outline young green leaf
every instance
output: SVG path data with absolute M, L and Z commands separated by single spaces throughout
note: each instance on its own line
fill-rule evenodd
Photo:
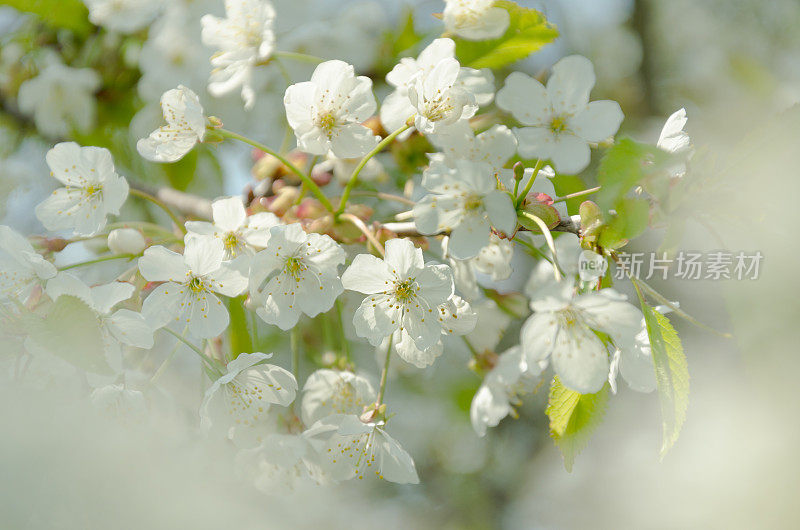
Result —
M 462 65 L 474 68 L 490 68 L 497 69 L 522 59 L 558 38 L 558 32 L 555 26 L 549 23 L 541 12 L 533 9 L 522 7 L 513 2 L 505 0 L 498 0 L 494 6 L 507 10 L 510 16 L 510 26 L 504 35 L 497 39 L 481 41 L 470 41 L 462 39 L 456 39 L 456 55 Z
M 598 169 L 598 179 L 601 189 L 598 193 L 595 200 L 604 210 L 615 208 L 634 186 L 639 184 L 661 166 L 668 157 L 666 153 L 652 146 L 638 143 L 628 138 L 622 138 L 606 151 Z
M 561 451 L 567 471 L 571 472 L 575 458 L 586 445 L 592 434 L 603 418 L 608 400 L 608 383 L 604 386 L 602 390 L 594 394 L 581 394 L 565 387 L 556 375 L 551 386 L 548 405 L 545 412 L 550 419 L 551 436 Z
M 23 12 L 32 13 L 40 17 L 44 23 L 54 29 L 67 29 L 81 35 L 88 34 L 92 27 L 88 20 L 88 11 L 81 0 L 5 0 L 2 4 L 10 6 Z
M 678 438 L 685 419 L 688 406 L 689 384 L 688 364 L 678 334 L 671 324 L 668 318 L 646 304 L 640 293 L 640 301 L 647 328 L 652 354 L 662 412 L 663 438 L 661 453 L 662 458 L 674 444 Z

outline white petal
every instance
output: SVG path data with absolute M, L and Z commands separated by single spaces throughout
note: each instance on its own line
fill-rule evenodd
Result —
M 578 55 L 572 55 L 562 59 L 553 66 L 551 75 L 547 84 L 547 92 L 552 106 L 556 113 L 569 116 L 573 115 L 585 108 L 589 101 L 589 96 L 596 80 L 592 63 L 585 57 Z
M 212 212 L 214 223 L 222 230 L 226 232 L 232 232 L 237 230 L 243 226 L 247 217 L 243 202 L 240 197 L 226 197 L 228 198 L 218 199 L 212 203 Z
M 145 250 L 143 255 L 138 261 L 139 270 L 144 278 L 149 281 L 161 281 L 182 282 L 186 278 L 187 272 L 183 256 L 162 246 L 153 246 Z
M 502 109 L 512 113 L 515 118 L 522 123 L 529 126 L 543 126 L 548 123 L 551 113 L 547 90 L 540 82 L 521 72 L 514 72 L 506 78 L 504 87 L 498 91 L 496 99 L 497 105 Z
M 345 289 L 351 290 L 367 294 L 381 293 L 388 290 L 393 284 L 395 278 L 386 262 L 370 254 L 359 254 L 355 258 L 350 266 L 342 275 L 341 281 Z
M 601 142 L 615 135 L 624 118 L 624 115 L 618 103 L 614 101 L 605 100 L 591 102 L 586 109 L 580 112 L 570 120 L 570 125 L 574 133 L 578 136 L 589 142 Z
M 140 348 L 148 349 L 152 348 L 154 344 L 153 335 L 153 329 L 141 314 L 125 309 L 120 309 L 110 316 L 106 323 L 109 330 L 114 337 L 121 342 L 128 345 Z

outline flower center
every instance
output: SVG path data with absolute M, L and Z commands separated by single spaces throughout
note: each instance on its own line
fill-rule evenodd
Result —
M 466 198 L 464 205 L 464 209 L 467 211 L 474 211 L 480 209 L 483 203 L 481 197 L 477 195 L 471 195 Z
M 407 303 L 413 300 L 416 296 L 415 280 L 412 278 L 396 284 L 394 295 L 398 302 Z
M 202 280 L 194 276 L 188 285 L 190 290 L 194 293 L 199 293 L 204 291 L 205 287 Z
M 321 115 L 317 117 L 317 126 L 325 132 L 329 136 L 331 135 L 336 125 L 336 118 L 333 112 L 328 112 Z
M 102 191 L 102 186 L 93 184 L 84 188 L 85 192 L 88 196 L 92 196 Z
M 447 117 L 447 114 L 453 110 L 453 106 L 449 102 L 449 98 L 444 98 L 440 97 L 429 102 L 426 109 L 426 117 L 431 121 L 439 121 Z
M 559 134 L 563 132 L 567 129 L 567 121 L 565 117 L 561 116 L 555 116 L 552 120 L 550 124 L 550 129 L 553 134 Z
M 234 254 L 239 245 L 239 241 L 238 237 L 234 232 L 230 232 L 224 237 L 223 242 L 225 249 Z
M 306 271 L 307 267 L 303 263 L 302 258 L 294 257 L 288 257 L 285 263 L 284 272 L 288 275 L 295 279 L 294 280 L 299 282 L 302 278 L 302 273 Z

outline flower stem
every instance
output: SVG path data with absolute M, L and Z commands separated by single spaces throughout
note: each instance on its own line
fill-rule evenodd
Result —
M 272 55 L 277 58 L 288 59 L 314 64 L 319 64 L 325 61 L 325 59 L 312 55 L 294 52 L 276 51 Z
M 374 149 L 365 155 L 354 170 L 346 186 L 340 201 L 339 206 L 335 213 L 337 217 L 343 213 L 352 190 L 357 183 L 359 174 L 366 165 L 370 159 L 380 152 L 398 136 L 413 126 L 406 124 L 386 137 L 377 144 Z
M 537 175 L 542 165 L 542 161 L 538 158 L 533 171 L 533 172 L 526 186 L 521 194 L 516 197 L 515 205 L 518 209 L 530 191 L 533 185 Z
M 140 256 L 138 254 L 121 254 L 117 255 L 113 255 L 105 256 L 98 258 L 86 261 L 76 263 L 58 268 L 59 271 L 63 271 L 71 269 L 85 266 L 108 261 L 119 259 L 133 259 Z
M 192 350 L 199 355 L 201 359 L 205 362 L 210 369 L 215 372 L 218 376 L 222 373 L 218 362 L 210 358 L 201 350 L 181 335 L 166 327 L 160 329 L 172 335 L 187 346 Z
M 377 397 L 376 404 L 378 407 L 383 403 L 386 387 L 388 375 L 388 371 L 390 362 L 392 349 L 393 335 L 390 335 L 384 364 L 381 376 L 379 392 Z
M 150 194 L 138 189 L 131 187 L 129 190 L 129 194 L 148 201 L 154 204 L 164 211 L 178 228 L 185 234 L 187 231 L 183 223 L 173 211 L 162 201 Z
M 264 152 L 276 158 L 300 178 L 301 180 L 323 205 L 329 212 L 334 212 L 332 204 L 319 187 L 309 176 L 298 168 L 287 159 L 275 151 L 264 145 L 239 134 L 223 129 L 218 129 L 218 132 L 224 137 L 238 140 Z
M 362 220 L 354 214 L 342 213 L 339 218 L 349 221 L 361 231 L 369 242 L 373 245 L 380 254 L 385 257 L 385 250 L 383 246 Z
M 560 197 L 554 198 L 553 203 L 557 203 L 565 201 L 571 199 L 595 193 L 601 189 L 601 186 L 596 187 L 577 192 L 566 195 Z
M 546 223 L 539 217 L 529 212 L 520 212 L 520 214 L 526 218 L 535 222 L 539 227 L 545 237 L 548 246 L 552 254 L 554 274 L 556 280 L 561 282 L 562 276 L 552 235 Z

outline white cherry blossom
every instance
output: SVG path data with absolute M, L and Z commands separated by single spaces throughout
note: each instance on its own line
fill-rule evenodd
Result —
M 529 393 L 534 390 L 540 380 L 539 376 L 548 364 L 545 360 L 529 367 L 521 346 L 516 346 L 499 355 L 496 364 L 489 372 L 473 398 L 470 410 L 470 417 L 473 428 L 479 436 L 484 436 L 488 427 L 496 427 L 502 419 L 509 415 L 515 415 L 514 406 L 520 405 L 519 396 Z
M 453 269 L 456 290 L 469 300 L 477 300 L 483 296 L 478 275 L 483 275 L 482 281 L 487 277 L 492 283 L 508 279 L 514 271 L 511 265 L 514 251 L 514 244 L 507 239 L 501 238 L 492 232 L 488 244 L 482 248 L 474 258 L 463 260 L 448 258 L 448 261 Z M 447 258 L 447 248 L 449 244 L 449 238 L 445 238 L 445 255 Z
M 491 226 L 502 232 L 510 234 L 516 226 L 516 212 L 509 194 L 496 188 L 496 179 L 489 164 L 458 160 L 452 168 L 442 163 L 433 162 L 423 175 L 422 185 L 431 193 L 427 195 L 414 206 L 413 211 L 416 227 L 422 234 L 431 235 L 451 229 L 448 251 L 455 259 L 467 259 L 475 257 L 490 241 Z
M 15 299 L 23 303 L 27 300 L 34 288 L 56 275 L 57 271 L 56 267 L 37 253 L 27 238 L 5 225 L 0 225 L 0 301 Z
M 153 329 L 141 314 L 127 309 L 120 309 L 112 313 L 114 307 L 134 295 L 135 287 L 131 283 L 115 282 L 93 286 L 91 287 L 78 277 L 66 272 L 59 272 L 56 276 L 48 281 L 45 290 L 48 296 L 54 301 L 61 296 L 71 296 L 79 299 L 98 315 L 107 363 L 117 373 L 122 371 L 122 353 L 119 343 L 147 350 L 154 346 Z
M 225 0 L 226 19 L 208 15 L 202 17 L 202 40 L 205 45 L 220 50 L 211 58 L 211 63 L 214 68 L 208 86 L 209 92 L 216 97 L 229 93 L 241 87 L 241 94 L 247 108 L 251 108 L 255 101 L 255 92 L 252 86 L 253 71 L 257 63 L 269 59 L 274 50 L 275 36 L 273 29 L 275 14 L 274 6 L 267 0 Z
M 96 147 L 82 147 L 72 141 L 56 144 L 46 155 L 46 161 L 51 170 L 51 175 L 66 187 L 56 189 L 50 196 L 37 206 L 35 212 L 37 217 L 47 229 L 52 231 L 68 229 L 79 235 L 88 236 L 95 235 L 105 227 L 108 215 L 112 214 L 116 215 L 127 198 L 129 187 L 127 181 L 116 173 L 111 154 L 107 149 Z
M 583 56 L 574 55 L 562 59 L 554 65 L 546 87 L 535 79 L 521 72 L 514 72 L 507 77 L 504 87 L 497 93 L 497 105 L 510 113 L 525 127 L 515 128 L 520 156 L 527 158 L 551 159 L 557 172 L 571 174 L 578 173 L 587 167 L 590 161 L 590 144 L 604 141 L 616 133 L 624 117 L 618 103 L 607 100 L 589 102 L 589 96 L 595 82 L 595 74 L 591 62 Z
M 107 244 L 110 251 L 118 255 L 127 254 L 132 254 L 137 255 L 142 253 L 146 247 L 146 242 L 144 237 L 140 231 L 132 228 L 121 228 L 110 231 L 107 240 Z
M 300 485 L 329 482 L 319 464 L 319 457 L 309 441 L 301 435 L 272 433 L 266 435 L 257 447 L 241 449 L 237 454 L 235 461 L 236 468 L 240 475 L 249 478 L 258 490 L 269 495 L 279 495 L 294 492 Z
M 510 20 L 510 16 L 507 10 L 494 6 L 494 0 L 445 0 L 446 5 L 443 14 L 446 30 L 462 38 L 470 40 L 481 40 L 494 39 L 503 35 L 508 28 Z
M 608 346 L 595 334 L 595 330 L 608 334 L 616 345 L 629 343 L 640 331 L 642 315 L 640 310 L 626 301 L 624 296 L 609 288 L 573 296 L 574 287 L 571 281 L 565 280 L 540 291 L 538 297 L 530 302 L 534 313 L 524 324 L 521 333 L 521 342 L 527 363 L 531 365 L 550 359 L 554 370 L 566 387 L 581 393 L 594 393 L 600 390 L 608 378 L 610 366 Z
M 165 282 L 153 290 L 144 301 L 142 312 L 154 327 L 163 327 L 172 322 L 183 322 L 192 336 L 199 338 L 210 338 L 219 335 L 229 324 L 229 313 L 215 293 L 230 297 L 238 296 L 247 289 L 248 282 L 242 261 L 224 262 L 225 253 L 222 241 L 217 239 L 201 240 L 187 238 L 184 254 L 180 255 L 161 246 L 154 246 L 147 249 L 139 260 L 139 269 L 143 277 L 150 282 Z
M 280 220 L 273 214 L 269 212 L 262 212 L 248 216 L 241 198 L 237 197 L 228 197 L 215 200 L 212 204 L 212 215 L 213 223 L 202 221 L 190 221 L 186 223 L 189 238 L 216 238 L 223 242 L 226 261 L 242 255 L 252 256 L 257 250 L 266 247 L 270 236 L 270 228 L 280 224 Z
M 330 236 L 304 232 L 299 222 L 288 225 L 278 225 L 270 228 L 270 237 L 265 249 L 259 252 L 252 258 L 250 276 L 250 288 L 251 298 L 257 307 L 256 313 L 266 322 L 277 326 L 284 330 L 292 328 L 303 314 L 313 317 L 332 308 L 336 298 L 342 293 L 343 289 L 337 267 L 345 262 L 345 252 Z
M 516 152 L 517 148 L 516 138 L 511 130 L 503 125 L 496 125 L 476 135 L 468 122 L 464 120 L 457 123 L 438 134 L 430 135 L 431 142 L 440 149 L 441 153 L 428 154 L 431 161 L 444 160 L 451 165 L 456 160 L 460 159 L 488 164 L 502 178 L 513 179 L 513 170 L 502 168 Z
M 684 129 L 688 120 L 685 109 L 681 108 L 670 116 L 663 127 L 657 143 L 657 147 L 669 153 L 677 155 L 691 153 L 692 148 L 691 139 Z M 685 176 L 686 171 L 686 163 L 681 161 L 676 163 L 668 169 L 670 175 L 677 178 Z
M 137 149 L 141 156 L 153 162 L 175 162 L 184 157 L 197 143 L 202 141 L 205 135 L 206 125 L 206 118 L 198 97 L 193 91 L 181 85 L 164 93 L 161 98 L 162 113 L 167 124 L 153 131 L 148 138 L 140 139 L 137 144 Z
M 414 126 L 421 132 L 425 134 L 441 132 L 444 127 L 451 125 L 463 119 L 471 118 L 479 109 L 474 95 L 457 84 L 461 66 L 455 58 L 446 58 L 438 62 L 428 74 L 419 73 L 407 84 L 408 94 L 408 99 L 415 110 Z
M 239 354 L 235 359 L 227 364 L 226 373 L 213 382 L 205 393 L 200 409 L 201 428 L 208 432 L 213 428 L 235 442 L 241 447 L 251 447 L 260 442 L 276 427 L 270 420 L 269 414 L 272 405 L 286 407 L 294 401 L 298 386 L 293 374 L 278 366 L 263 363 L 273 355 L 257 352 Z
M 89 10 L 89 19 L 93 24 L 104 27 L 109 30 L 125 34 L 133 33 L 147 26 L 156 15 L 161 6 L 157 0 L 83 0 Z
M 334 60 L 321 63 L 315 70 L 310 81 L 294 84 L 287 88 L 284 99 L 287 119 L 295 133 L 299 149 L 315 155 L 326 155 L 329 151 L 339 158 L 356 158 L 364 155 L 377 145 L 379 138 L 361 123 L 375 113 L 377 106 L 372 90 L 372 81 L 369 77 L 355 75 L 353 67 L 343 61 Z
M 409 87 L 419 77 L 426 78 L 443 59 L 455 59 L 455 42 L 447 37 L 435 40 L 422 51 L 417 58 L 403 57 L 386 77 L 387 83 L 396 89 L 384 100 L 380 113 L 381 120 L 387 130 L 394 131 L 403 126 L 418 111 L 409 98 Z M 455 86 L 472 95 L 477 105 L 486 106 L 494 99 L 494 78 L 490 69 L 477 70 L 461 66 L 456 79 Z M 438 133 L 444 132 L 448 127 L 439 127 Z M 406 131 L 400 138 L 406 137 L 411 131 Z
M 365 407 L 375 401 L 377 395 L 372 385 L 368 379 L 348 371 L 339 371 L 327 369 L 322 369 L 314 372 L 309 376 L 304 386 L 301 410 L 303 423 L 310 426 L 317 421 L 333 414 L 350 414 L 361 415 Z
M 380 423 L 364 423 L 355 415 L 335 414 L 319 420 L 302 434 L 317 451 L 322 469 L 337 481 L 373 476 L 400 484 L 418 483 L 419 479 L 412 459 L 396 440 L 387 434 Z
M 473 328 L 464 330 L 452 323 L 470 322 L 469 318 L 457 319 L 461 315 L 474 315 L 466 302 L 460 299 L 453 299 L 453 284 L 452 271 L 447 265 L 425 264 L 421 251 L 408 239 L 392 239 L 387 242 L 385 260 L 368 254 L 359 254 L 342 276 L 343 285 L 347 289 L 367 294 L 354 316 L 353 321 L 357 335 L 366 339 L 374 346 L 378 346 L 386 337 L 393 336 L 393 344 L 398 354 L 406 361 L 421 367 L 430 365 L 441 352 L 441 335 L 451 331 L 464 334 Z
M 72 68 L 56 62 L 52 62 L 42 69 L 36 77 L 25 81 L 19 86 L 18 97 L 19 109 L 24 113 L 33 116 L 38 131 L 44 135 L 56 138 L 70 137 L 73 129 L 81 132 L 88 132 L 95 122 L 96 107 L 94 94 L 101 86 L 101 78 L 94 70 L 87 68 Z

